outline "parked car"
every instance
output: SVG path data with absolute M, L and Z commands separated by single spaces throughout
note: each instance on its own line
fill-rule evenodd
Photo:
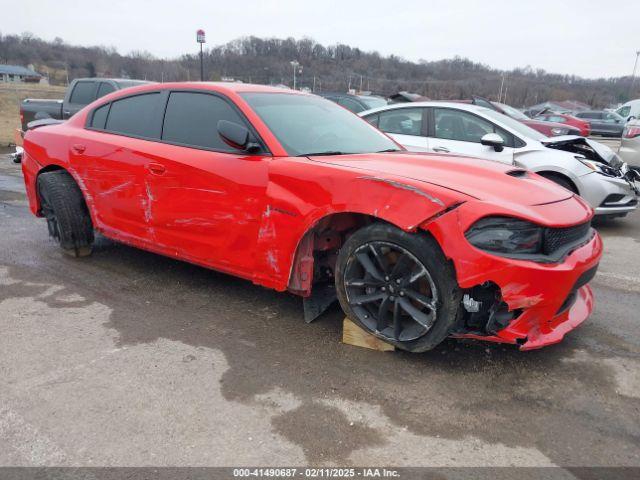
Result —
M 95 232 L 124 243 L 248 279 L 256 284 L 304 296 L 305 316 L 310 321 L 337 298 L 348 316 L 362 328 L 401 349 L 424 352 L 450 335 L 514 344 L 525 350 L 555 343 L 586 319 L 593 307 L 593 296 L 587 284 L 594 275 L 602 252 L 602 241 L 590 224 L 594 212 L 583 200 L 551 182 L 514 166 L 461 157 L 409 153 L 387 136 L 352 113 L 318 96 L 258 85 L 213 83 L 164 83 L 115 92 L 91 104 L 68 121 L 29 130 L 25 136 L 25 156 L 22 166 L 31 212 L 47 219 L 49 233 L 72 255 L 90 254 Z
M 572 126 L 579 129 L 579 136 L 587 137 L 591 134 L 591 130 L 589 122 L 578 118 L 568 114 L 549 112 L 544 112 L 534 118 L 535 120 L 539 120 L 545 122 L 552 122 L 558 124 L 564 124 Z
M 597 215 L 610 216 L 624 216 L 637 208 L 638 198 L 637 177 L 617 155 L 608 147 L 583 137 L 571 136 L 549 138 L 518 121 L 493 109 L 462 103 L 423 102 L 405 105 L 392 105 L 360 113 L 363 117 L 410 150 L 469 155 L 514 165 L 531 170 L 582 196 L 595 210 Z
M 530 118 L 522 112 L 513 107 L 503 103 L 491 101 L 483 97 L 473 96 L 471 100 L 464 100 L 459 103 L 468 103 L 482 107 L 490 108 L 510 117 L 549 137 L 567 135 L 580 135 L 580 130 L 576 127 L 562 123 L 548 122 Z
M 491 102 L 493 106 L 497 111 L 506 115 L 522 123 L 548 137 L 568 135 L 582 135 L 580 128 L 566 122 L 541 120 L 536 118 L 533 119 L 527 116 L 522 112 L 508 105 L 497 102 Z
M 592 135 L 597 135 L 615 137 L 621 137 L 626 121 L 621 116 L 614 112 L 600 111 L 581 111 L 574 114 L 577 118 L 588 121 L 590 125 Z
M 144 81 L 127 79 L 93 78 L 80 78 L 72 81 L 66 91 L 63 99 L 57 100 L 28 98 L 21 102 L 20 109 L 21 130 L 15 133 L 15 142 L 17 147 L 21 147 L 23 133 L 28 129 L 28 124 L 34 120 L 53 119 L 68 119 L 91 102 L 111 92 L 130 87 L 148 83 Z M 17 148 L 13 158 L 14 162 L 19 163 L 21 158 L 22 148 Z
M 631 120 L 640 118 L 640 99 L 635 99 L 637 100 L 632 100 L 626 103 L 616 110 L 616 113 L 622 117 L 627 122 Z
M 325 92 L 317 94 L 344 107 L 354 113 L 358 113 L 373 108 L 386 105 L 387 101 L 382 97 L 371 95 L 355 95 L 343 93 L 336 93 Z
M 626 125 L 622 135 L 621 144 L 618 151 L 620 157 L 631 166 L 636 167 L 640 167 L 640 120 L 632 120 L 626 124 Z

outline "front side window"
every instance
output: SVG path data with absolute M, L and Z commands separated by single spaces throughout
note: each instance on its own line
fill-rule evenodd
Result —
M 380 112 L 379 116 L 378 127 L 382 131 L 387 133 L 420 136 L 422 133 L 422 108 L 401 108 L 398 109 Z
M 95 99 L 94 95 L 95 89 L 95 82 L 80 81 L 76 84 L 72 92 L 69 102 L 72 104 L 82 105 L 86 105 L 90 103 Z
M 617 110 L 617 113 L 622 117 L 626 117 L 629 115 L 631 108 L 630 106 L 624 106 Z
M 237 151 L 223 141 L 218 132 L 217 127 L 219 120 L 225 120 L 243 125 L 245 124 L 238 113 L 223 99 L 212 94 L 193 92 L 172 92 L 169 97 L 164 120 L 162 135 L 162 140 L 183 145 L 229 152 Z
M 242 93 L 242 97 L 263 121 L 290 156 L 366 153 L 371 153 L 389 150 L 402 150 L 394 142 L 367 122 L 334 103 L 320 97 L 293 93 Z
M 552 117 L 548 117 L 548 121 L 552 122 L 561 123 L 566 123 L 566 119 L 564 117 L 556 116 L 550 116 Z
M 106 125 L 105 129 L 110 132 L 122 134 L 130 136 L 156 139 L 160 135 L 158 130 L 160 111 L 161 110 L 160 99 L 161 95 L 157 92 L 144 94 L 125 98 L 113 102 L 106 121 Z
M 436 108 L 434 117 L 435 125 L 435 137 L 441 139 L 480 143 L 482 137 L 489 133 L 498 133 L 503 137 L 506 143 L 508 143 L 508 137 L 500 129 L 496 129 L 492 123 L 473 114 L 467 112 L 451 109 L 440 109 Z

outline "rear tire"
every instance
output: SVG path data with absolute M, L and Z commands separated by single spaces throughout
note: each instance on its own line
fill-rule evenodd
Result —
M 416 352 L 423 352 L 434 348 L 450 334 L 457 322 L 462 294 L 456 280 L 454 268 L 445 257 L 436 241 L 432 237 L 422 234 L 410 234 L 388 224 L 375 223 L 361 229 L 348 238 L 340 250 L 336 271 L 336 290 L 340 304 L 348 317 L 366 331 L 401 349 Z
M 56 239 L 65 253 L 75 257 L 87 256 L 91 254 L 94 237 L 94 233 L 91 218 L 81 191 L 73 178 L 63 169 L 50 172 L 46 172 L 39 175 L 37 181 L 37 188 L 41 203 L 41 211 L 47 222 L 50 236 Z

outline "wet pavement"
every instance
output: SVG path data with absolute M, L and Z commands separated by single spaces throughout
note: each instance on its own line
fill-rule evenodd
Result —
M 607 251 L 593 285 L 597 301 L 594 315 L 560 344 L 536 351 L 520 352 L 515 347 L 449 340 L 428 354 L 375 352 L 340 344 L 342 314 L 337 307 L 310 325 L 304 323 L 300 298 L 276 293 L 235 278 L 99 238 L 92 257 L 76 259 L 65 256 L 47 236 L 46 224 L 28 213 L 19 167 L 0 159 L 0 465 L 138 466 L 143 465 L 431 465 L 435 466 L 502 465 L 538 466 L 557 465 L 640 465 L 640 212 L 627 219 L 598 224 Z

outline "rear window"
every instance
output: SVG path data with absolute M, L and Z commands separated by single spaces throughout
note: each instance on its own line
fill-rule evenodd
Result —
M 223 120 L 245 125 L 239 114 L 234 110 L 232 106 L 223 99 L 217 96 L 205 93 L 189 92 L 171 92 L 167 105 L 162 133 L 162 140 L 183 145 L 228 152 L 238 152 L 224 142 L 217 131 L 218 121 Z
M 160 111 L 160 94 L 156 92 L 153 93 L 143 94 L 125 98 L 113 102 L 107 118 L 105 129 L 110 132 L 123 134 L 130 136 L 157 139 L 159 136 L 159 130 L 161 114 Z
M 69 102 L 72 104 L 86 105 L 92 102 L 95 98 L 94 94 L 95 90 L 95 82 L 91 82 L 81 81 L 76 84 L 72 92 Z

